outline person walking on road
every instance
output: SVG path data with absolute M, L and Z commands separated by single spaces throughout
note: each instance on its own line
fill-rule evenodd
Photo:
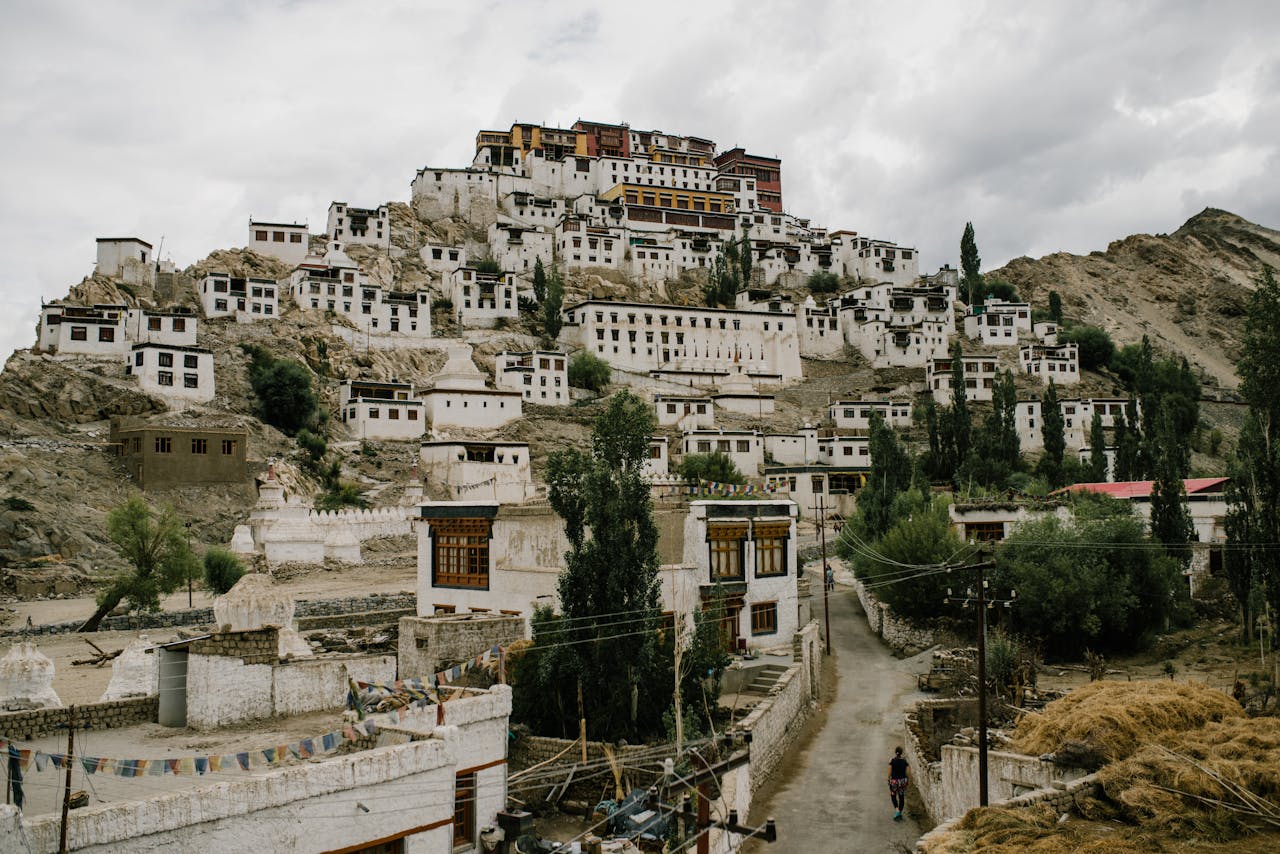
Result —
M 826 591 L 833 591 L 835 586 L 834 579 L 834 572 L 832 568 L 829 564 L 824 564 L 824 586 Z
M 903 756 L 903 747 L 895 747 L 895 755 L 889 762 L 888 784 L 895 812 L 893 817 L 895 821 L 902 821 L 905 804 L 905 793 L 909 784 L 909 764 Z

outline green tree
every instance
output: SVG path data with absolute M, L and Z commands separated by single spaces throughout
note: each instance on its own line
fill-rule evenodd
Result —
M 943 472 L 947 479 L 952 479 L 968 456 L 972 446 L 972 427 L 967 398 L 967 386 L 962 352 L 959 337 L 953 341 L 951 352 L 951 381 L 952 401 L 950 407 L 941 413 L 940 424 L 943 455 Z
M 970 305 L 976 305 L 983 298 L 982 287 L 982 278 L 980 274 L 981 260 L 978 250 L 974 229 L 971 222 L 967 222 L 961 240 L 961 258 L 962 284 Z
M 1063 321 L 1062 301 L 1060 296 L 1057 291 L 1050 291 L 1048 298 L 1048 310 L 1050 319 L 1062 327 Z
M 562 319 L 561 312 L 563 305 L 564 287 L 558 268 L 553 266 L 547 282 L 546 291 L 546 298 L 540 304 L 540 309 L 543 333 L 546 338 L 553 342 L 558 336 L 562 326 Z
M 1194 536 L 1194 527 L 1186 501 L 1184 486 L 1184 438 L 1170 433 L 1172 420 L 1167 413 L 1160 423 L 1159 452 L 1156 457 L 1155 474 L 1151 496 L 1150 522 L 1152 539 L 1164 545 L 1166 553 L 1177 560 L 1184 570 L 1189 564 L 1191 553 L 1189 544 Z
M 750 288 L 754 260 L 753 256 L 754 250 L 749 233 L 749 226 L 744 224 L 739 244 L 740 265 L 743 288 Z
M 1021 634 L 1042 639 L 1047 655 L 1077 656 L 1087 648 L 1100 652 L 1127 652 L 1140 645 L 1163 626 L 1175 609 L 1178 578 L 1176 563 L 1158 552 L 1141 547 L 1147 542 L 1141 521 L 1131 515 L 1131 509 L 1117 501 L 1104 505 L 1085 504 L 1087 510 L 1068 522 L 1053 516 L 1019 525 L 997 550 L 995 581 L 997 588 L 1017 590 L 1010 614 L 1010 628 Z
M 1042 437 L 1044 452 L 1039 465 L 1039 472 L 1049 483 L 1053 489 L 1064 485 L 1064 467 L 1065 445 L 1064 420 L 1060 407 L 1055 384 L 1051 377 L 1048 388 L 1041 399 L 1041 417 Z
M 1116 453 L 1113 473 L 1115 481 L 1122 482 L 1140 479 L 1141 471 L 1141 438 L 1136 399 L 1131 397 L 1127 403 L 1125 414 L 1115 417 L 1115 437 Z
M 696 486 L 701 479 L 717 483 L 740 484 L 745 483 L 745 478 L 728 455 L 721 452 L 713 452 L 704 454 L 685 454 L 680 465 L 680 475 L 688 483 Z
M 172 508 L 167 506 L 155 511 L 138 495 L 111 509 L 107 517 L 107 534 L 131 568 L 115 576 L 98 598 L 98 609 L 79 631 L 96 631 L 102 620 L 123 601 L 130 611 L 155 611 L 160 609 L 160 596 L 174 592 L 178 587 L 199 575 L 200 565 L 188 543 L 185 530 Z
M 1260 589 L 1273 614 L 1280 614 L 1280 552 L 1273 545 L 1280 541 L 1280 340 L 1276 340 L 1280 322 L 1280 286 L 1271 268 L 1265 266 L 1255 281 L 1255 288 L 1250 300 L 1237 372 L 1241 380 L 1240 391 L 1249 408 L 1238 443 L 1228 494 L 1227 536 L 1234 548 L 1227 550 L 1225 565 L 1231 590 L 1240 606 L 1247 632 L 1251 633 L 1251 610 L 1249 599 L 1255 587 Z
M 994 278 L 985 278 L 981 289 L 982 299 L 993 298 L 1009 302 L 1015 302 L 1019 301 L 1019 295 L 1015 287 L 1010 283 L 1002 279 Z
M 840 279 L 834 273 L 819 270 L 810 274 L 806 281 L 806 286 L 811 293 L 818 294 L 834 293 L 839 289 Z
M 302 364 L 293 360 L 254 355 L 250 370 L 250 382 L 258 401 L 258 410 L 263 420 L 291 436 L 306 427 L 314 426 L 318 417 L 318 402 L 312 387 L 312 373 Z
M 1090 459 L 1088 473 L 1089 478 L 1094 482 L 1103 482 L 1107 480 L 1106 436 L 1103 425 L 1101 413 L 1096 408 L 1092 416 L 1089 433 L 1090 451 Z
M 722 252 L 716 255 L 708 269 L 707 280 L 704 289 L 704 299 L 708 307 L 717 307 L 721 302 L 723 283 L 727 274 L 725 258 Z
M 594 391 L 598 393 L 603 391 L 609 385 L 612 375 L 611 369 L 608 363 L 602 359 L 587 351 L 583 350 L 578 352 L 570 359 L 567 371 L 569 386 Z
M 857 514 L 861 520 L 861 530 L 865 538 L 878 539 L 885 534 L 894 522 L 894 508 L 897 497 L 910 488 L 913 471 L 912 461 L 893 429 L 889 427 L 880 412 L 873 412 L 870 422 L 869 439 L 869 454 L 872 462 L 866 485 L 858 495 Z
M 927 497 L 915 490 L 908 490 L 897 497 L 893 514 L 895 520 L 881 538 L 869 538 L 858 514 L 850 518 L 837 543 L 837 549 L 851 564 L 856 575 L 872 584 L 879 580 L 890 582 L 876 588 L 876 594 L 899 614 L 911 618 L 933 618 L 943 613 L 947 587 L 957 583 L 952 574 L 923 572 L 904 576 L 902 564 L 913 566 L 940 565 L 952 559 L 964 549 L 949 516 L 947 500 L 943 497 Z
M 576 709 L 592 736 L 609 740 L 641 738 L 656 731 L 667 702 L 656 700 L 670 685 L 655 685 L 648 679 L 655 667 L 656 631 L 659 613 L 658 532 L 653 520 L 649 486 L 642 473 L 650 436 L 656 425 L 650 406 L 626 390 L 614 395 L 594 426 L 590 453 L 573 449 L 552 453 L 547 462 L 550 505 L 563 520 L 569 547 L 558 587 L 565 628 L 558 636 L 557 658 L 564 689 L 573 691 L 572 701 L 561 699 L 561 705 Z M 618 629 L 615 614 L 629 614 L 625 632 Z
M 1078 347 L 1080 366 L 1087 370 L 1097 370 L 1108 366 L 1115 354 L 1115 347 L 1109 334 L 1101 328 L 1090 326 L 1076 326 L 1062 332 L 1058 338 L 1065 343 L 1075 343 Z
M 245 567 L 238 557 L 226 549 L 214 547 L 207 550 L 203 558 L 203 573 L 206 586 L 213 592 L 220 595 L 229 591 L 245 574 Z
M 988 485 L 1003 486 L 1018 468 L 1020 461 L 1020 441 L 1017 434 L 1016 419 L 1017 396 L 1014 378 L 1011 371 L 1006 370 L 997 378 L 992 391 L 992 411 L 984 420 L 981 431 L 974 440 L 975 452 L 968 455 L 962 466 L 961 481 L 974 480 Z
M 535 300 L 540 304 L 545 300 L 547 291 L 547 277 L 541 257 L 538 257 L 535 261 L 535 265 L 532 278 L 532 287 Z
M 499 275 L 503 272 L 501 267 L 497 261 L 491 258 L 483 258 L 475 259 L 472 264 L 473 268 L 479 273 L 489 275 Z

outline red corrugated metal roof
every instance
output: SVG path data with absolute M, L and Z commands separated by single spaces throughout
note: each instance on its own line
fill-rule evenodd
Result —
M 1152 494 L 1154 480 L 1108 483 L 1080 483 L 1069 486 L 1057 491 L 1058 493 L 1069 492 L 1089 492 L 1108 495 L 1120 499 L 1128 499 L 1148 497 Z M 1220 492 L 1229 478 L 1225 477 L 1212 477 L 1210 478 L 1193 478 L 1184 480 L 1184 490 L 1187 495 L 1202 493 Z

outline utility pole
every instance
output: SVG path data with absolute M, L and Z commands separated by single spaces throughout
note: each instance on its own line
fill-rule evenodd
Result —
M 66 773 L 61 815 L 59 854 L 68 854 L 68 837 L 69 807 L 71 794 L 72 768 L 74 755 L 75 705 L 71 705 L 68 710 L 68 743 L 65 761 Z
M 977 600 L 980 624 L 978 639 L 978 697 L 979 773 L 979 792 L 980 806 L 988 806 L 988 762 L 986 664 L 985 658 L 987 629 L 984 562 L 980 562 L 974 567 L 977 571 Z
M 831 632 L 829 606 L 829 586 L 827 582 L 827 555 L 825 537 L 825 511 L 823 496 L 818 494 L 818 522 L 821 545 L 823 597 L 824 605 L 826 655 L 830 655 L 832 651 Z

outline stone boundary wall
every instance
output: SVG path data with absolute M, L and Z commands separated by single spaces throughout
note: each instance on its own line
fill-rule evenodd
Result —
M 301 628 L 303 618 L 359 614 L 367 612 L 392 611 L 416 612 L 417 593 L 397 593 L 393 594 L 371 594 L 367 596 L 312 600 L 301 600 L 296 603 L 295 618 Z M 135 614 L 107 618 L 102 621 L 99 631 L 130 631 L 212 624 L 214 620 L 213 608 L 196 608 L 167 612 Z M 84 620 L 39 625 L 31 628 L 14 628 L 0 631 L 0 638 L 10 638 L 25 635 L 47 635 L 77 632 Z M 398 619 L 398 614 L 388 620 Z M 324 626 L 307 626 L 313 628 Z
M 867 590 L 861 580 L 855 579 L 853 584 L 872 631 L 883 639 L 887 645 L 897 653 L 914 654 L 934 645 L 935 639 L 932 630 L 920 627 L 894 614 L 890 607 L 878 599 L 873 592 Z
M 1016 799 L 1022 795 L 1080 779 L 1086 774 L 1086 770 L 1060 766 L 1035 756 L 1026 755 L 1005 750 L 988 749 L 988 786 L 991 803 L 1001 803 Z M 945 744 L 940 747 L 941 761 L 941 812 L 934 817 L 940 821 L 958 817 L 979 804 L 979 751 L 977 747 Z
M 904 714 L 904 754 L 912 769 L 912 779 L 930 817 L 935 823 L 946 820 L 946 795 L 943 782 L 943 764 L 941 758 L 941 744 L 949 741 L 954 734 L 964 727 L 977 725 L 977 698 L 937 698 L 918 701 L 910 712 Z
M 275 664 L 279 659 L 279 630 L 273 626 L 265 628 L 221 633 L 191 641 L 187 649 L 191 655 L 198 655 L 240 658 L 244 664 Z
M 1059 782 L 1044 788 L 1001 802 L 993 801 L 991 805 L 1006 808 L 1019 808 L 1045 804 L 1051 806 L 1059 815 L 1071 812 L 1079 797 L 1095 797 L 1101 794 L 1101 787 L 1093 773 L 1068 783 Z M 962 815 L 944 822 L 922 836 L 917 841 L 915 849 L 916 854 L 928 854 L 934 844 L 940 841 L 941 837 L 953 830 L 963 817 Z
M 409 507 L 384 507 L 380 508 L 336 510 L 334 511 L 312 510 L 306 522 L 323 530 L 328 530 L 340 527 L 347 528 L 358 541 L 380 537 L 403 536 L 413 533 L 411 519 L 417 508 Z
M 296 618 L 295 622 L 298 632 L 322 629 L 367 626 L 394 625 L 402 618 L 416 616 L 416 607 L 381 611 L 370 611 L 353 613 Z
M 141 723 L 156 722 L 158 713 L 158 696 L 149 696 L 89 704 L 76 705 L 76 729 L 110 729 L 126 727 Z M 11 739 L 29 740 L 67 729 L 69 711 L 66 707 L 12 712 L 0 712 L 0 733 Z

